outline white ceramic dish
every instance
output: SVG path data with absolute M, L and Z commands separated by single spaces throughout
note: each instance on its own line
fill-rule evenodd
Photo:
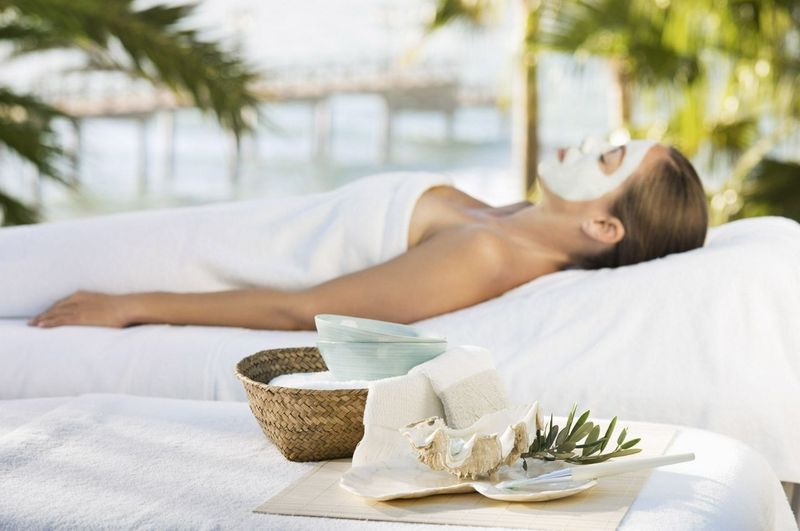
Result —
M 320 314 L 315 316 L 315 323 L 320 339 L 328 341 L 382 342 L 429 343 L 427 342 L 446 343 L 446 338 L 426 334 L 410 326 L 397 323 L 332 314 Z
M 492 499 L 513 502 L 541 502 L 566 497 L 588 490 L 598 483 L 595 479 L 573 482 L 541 483 L 529 489 L 498 489 L 494 485 L 501 481 L 537 475 L 558 468 L 559 463 L 554 466 L 547 467 L 548 463 L 527 474 L 519 467 L 503 469 L 491 479 L 483 480 L 460 480 L 449 473 L 432 471 L 424 465 L 409 458 L 375 465 L 352 468 L 341 477 L 340 486 L 353 494 L 376 501 L 385 501 L 396 499 L 417 498 L 446 493 L 467 493 L 473 491 Z

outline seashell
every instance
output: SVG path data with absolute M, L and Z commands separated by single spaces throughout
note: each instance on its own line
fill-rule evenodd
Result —
M 450 429 L 441 417 L 433 417 L 410 424 L 401 431 L 410 441 L 420 461 L 434 470 L 443 470 L 462 478 L 476 479 L 489 476 L 502 466 L 512 464 L 528 449 L 535 439 L 537 429 L 543 429 L 543 423 L 537 402 L 530 406 L 516 406 L 486 414 L 469 427 L 461 429 Z

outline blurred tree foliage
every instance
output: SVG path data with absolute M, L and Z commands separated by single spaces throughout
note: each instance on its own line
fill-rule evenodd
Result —
M 129 74 L 169 88 L 182 98 L 201 109 L 213 113 L 222 126 L 238 135 L 250 128 L 245 116 L 255 110 L 256 100 L 247 87 L 257 76 L 242 60 L 226 50 L 218 43 L 201 38 L 196 31 L 185 27 L 185 19 L 193 12 L 193 5 L 154 5 L 138 8 L 133 0 L 0 0 L 0 42 L 11 52 L 3 61 L 19 60 L 30 55 L 56 49 L 80 50 L 86 58 L 85 68 L 123 71 Z M 54 120 L 69 117 L 37 97 L 0 86 L 0 144 L 37 168 L 40 174 L 70 186 L 63 174 L 70 160 L 54 133 Z M 0 205 L 5 225 L 35 222 L 37 211 L 0 189 Z
M 531 55 L 547 49 L 573 54 L 577 57 L 600 56 L 608 59 L 614 72 L 619 100 L 617 124 L 621 130 L 673 144 L 689 156 L 707 160 L 710 168 L 725 168 L 729 173 L 725 184 L 710 197 L 714 223 L 745 215 L 776 213 L 799 219 L 800 165 L 767 157 L 780 143 L 800 132 L 800 4 L 797 0 L 511 0 L 522 3 L 539 24 L 537 30 L 528 32 L 525 44 Z M 439 0 L 436 18 L 438 24 L 459 18 L 480 21 L 480 13 L 497 0 Z
M 518 55 L 515 59 L 519 70 L 520 92 L 521 101 L 517 101 L 514 110 L 524 114 L 523 121 L 524 125 L 518 133 L 523 137 L 516 139 L 523 147 L 521 172 L 525 182 L 525 190 L 531 193 L 536 180 L 539 155 L 537 57 L 536 50 L 526 45 L 537 41 L 537 32 L 540 28 L 538 3 L 531 0 L 514 0 L 518 5 L 518 18 L 520 18 Z M 505 5 L 505 1 L 495 0 L 438 0 L 437 7 L 433 18 L 427 29 L 432 32 L 455 23 L 463 23 L 477 27 L 492 24 L 498 13 Z

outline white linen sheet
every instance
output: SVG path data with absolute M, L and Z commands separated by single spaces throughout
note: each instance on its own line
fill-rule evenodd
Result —
M 0 528 L 163 529 L 280 529 L 285 530 L 404 529 L 435 530 L 440 526 L 257 514 L 251 510 L 307 472 L 314 464 L 288 462 L 260 431 L 246 404 L 134 397 L 118 395 L 86 395 L 55 405 L 53 410 L 33 416 L 29 422 L 0 437 Z M 654 470 L 618 529 L 656 531 L 725 529 L 729 531 L 762 529 L 785 530 L 797 529 L 779 481 L 761 457 L 747 447 L 728 438 L 701 430 L 680 429 L 667 453 L 696 452 L 696 461 Z M 20 401 L 0 401 L 0 420 L 29 408 Z M 454 526 L 447 528 L 468 531 L 479 528 Z
M 544 411 L 565 414 L 574 401 L 601 417 L 622 416 L 629 419 L 685 425 L 714 431 L 742 440 L 763 454 L 783 481 L 800 483 L 800 459 L 794 442 L 800 440 L 800 271 L 800 225 L 782 218 L 758 218 L 734 222 L 714 230 L 706 248 L 616 270 L 568 271 L 548 275 L 477 306 L 421 322 L 420 328 L 449 336 L 450 344 L 472 344 L 488 348 L 515 403 L 538 399 Z M 315 332 L 279 332 L 207 327 L 145 326 L 119 330 L 90 327 L 28 328 L 23 320 L 0 320 L 0 398 L 44 397 L 95 392 L 118 392 L 142 395 L 218 400 L 244 400 L 244 393 L 232 370 L 240 358 L 265 348 L 315 344 Z

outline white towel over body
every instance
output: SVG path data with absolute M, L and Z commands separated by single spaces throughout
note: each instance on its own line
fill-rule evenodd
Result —
M 49 307 L 55 301 L 80 289 L 114 293 L 150 291 L 202 292 L 260 286 L 293 289 L 309 286 L 386 261 L 406 251 L 410 219 L 418 198 L 432 186 L 451 184 L 449 177 L 432 173 L 400 172 L 365 177 L 331 192 L 284 198 L 268 198 L 203 206 L 128 213 L 93 218 L 0 229 L 0 316 L 32 316 Z

